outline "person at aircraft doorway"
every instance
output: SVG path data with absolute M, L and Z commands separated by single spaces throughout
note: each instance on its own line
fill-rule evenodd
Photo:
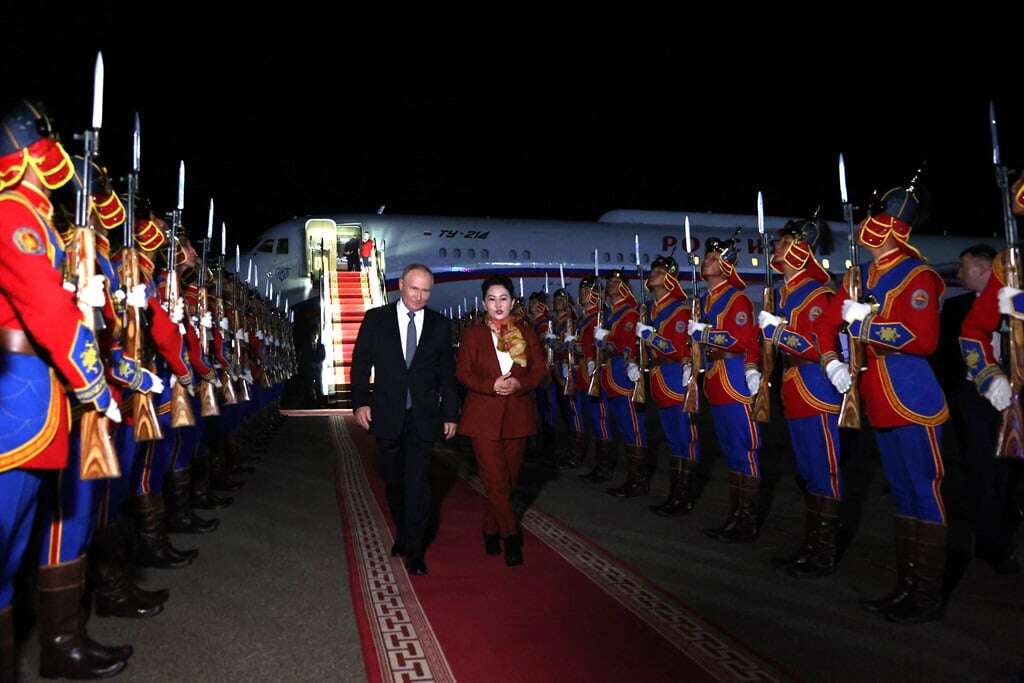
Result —
M 758 330 L 753 317 L 753 304 L 745 293 L 746 286 L 735 267 L 738 256 L 738 238 L 722 239 L 712 237 L 707 240 L 704 260 L 701 264 L 701 275 L 710 288 L 702 297 L 702 319 L 688 322 L 688 332 L 692 340 L 704 345 L 709 351 L 711 364 L 705 375 L 704 388 L 710 405 L 716 434 L 729 469 L 730 509 L 725 522 L 720 527 L 705 529 L 705 535 L 726 543 L 753 541 L 759 533 L 758 519 L 761 482 L 760 455 L 762 440 L 759 424 L 752 417 L 752 402 L 762 380 L 759 369 L 760 349 Z
M 789 221 L 779 232 L 770 261 L 771 268 L 785 277 L 774 293 L 776 313 L 762 310 L 757 318 L 764 337 L 782 351 L 785 364 L 782 382 L 782 398 L 798 470 L 805 483 L 805 531 L 803 544 L 795 555 L 773 559 L 771 563 L 796 578 L 812 578 L 831 575 L 836 569 L 840 501 L 842 497 L 838 416 L 842 397 L 829 380 L 829 372 L 842 372 L 841 361 L 833 360 L 823 367 L 821 353 L 837 351 L 837 336 L 818 339 L 814 333 L 814 324 L 835 295 L 830 276 L 814 258 L 815 246 L 822 253 L 831 253 L 831 230 L 825 221 L 815 218 L 810 220 Z
M 849 299 L 847 285 L 817 320 L 816 332 L 820 339 L 836 337 L 845 322 L 850 335 L 862 341 L 868 369 L 861 373 L 859 386 L 865 413 L 873 429 L 896 512 L 895 527 L 897 574 L 894 589 L 882 598 L 859 601 L 863 608 L 896 623 L 919 623 L 941 619 L 945 608 L 944 580 L 947 521 L 941 488 L 945 468 L 940 450 L 942 425 L 950 418 L 944 395 L 927 359 L 937 349 L 939 333 L 939 303 L 945 288 L 942 278 L 909 243 L 909 235 L 919 212 L 918 190 L 912 185 L 886 191 L 859 226 L 858 240 L 872 256 L 871 262 L 859 264 L 864 302 Z M 843 393 L 852 386 L 847 367 L 832 365 L 838 355 L 825 351 L 820 360 L 835 388 Z
M 342 254 L 346 257 L 347 265 L 348 272 L 360 272 L 359 248 L 360 248 L 358 237 L 354 236 L 343 244 Z
M 369 268 L 371 264 L 371 259 L 374 253 L 375 245 L 374 241 L 368 231 L 363 231 L 363 240 L 359 247 L 358 253 L 361 260 L 361 264 L 363 268 Z

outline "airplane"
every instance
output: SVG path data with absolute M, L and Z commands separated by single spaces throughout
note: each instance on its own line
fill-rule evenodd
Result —
M 581 277 L 595 272 L 595 250 L 600 274 L 620 267 L 633 277 L 634 291 L 638 292 L 635 245 L 639 243 L 640 261 L 645 272 L 657 256 L 672 254 L 680 264 L 680 278 L 688 292 L 692 291 L 691 271 L 687 266 L 683 231 L 684 217 L 689 216 L 694 258 L 702 258 L 704 241 L 710 236 L 728 238 L 738 229 L 742 248 L 737 266 L 755 303 L 761 301 L 764 282 L 763 243 L 757 230 L 756 216 L 619 209 L 606 212 L 595 222 L 506 219 L 385 214 L 351 214 L 308 216 L 285 221 L 264 232 L 239 267 L 244 272 L 250 259 L 258 272 L 270 276 L 275 290 L 294 307 L 317 299 L 314 276 L 325 255 L 332 266 L 343 271 L 342 244 L 369 231 L 377 243 L 387 292 L 394 293 L 405 265 L 422 262 L 434 272 L 434 287 L 429 306 L 452 316 L 478 304 L 482 279 L 499 272 L 512 278 L 517 290 L 554 292 L 564 281 L 572 294 Z M 947 296 L 962 291 L 956 278 L 961 250 L 981 242 L 1001 249 L 1000 239 L 918 233 L 911 240 L 947 282 Z M 836 243 L 832 254 L 818 257 L 824 267 L 839 279 L 849 265 L 849 228 L 844 222 L 828 221 Z M 765 230 L 772 238 L 789 218 L 765 216 Z

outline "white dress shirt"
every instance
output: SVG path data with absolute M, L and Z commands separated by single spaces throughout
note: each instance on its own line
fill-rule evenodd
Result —
M 491 333 L 492 339 L 502 375 L 508 373 L 511 369 L 513 364 L 513 360 L 510 353 L 498 350 L 498 335 L 492 331 Z
M 401 341 L 401 347 L 404 358 L 406 346 L 407 331 L 409 320 L 409 309 L 405 306 L 403 301 L 399 298 L 397 305 L 397 318 Z M 416 331 L 416 341 L 417 347 L 422 335 L 424 317 L 424 309 L 421 309 L 414 314 L 414 319 Z

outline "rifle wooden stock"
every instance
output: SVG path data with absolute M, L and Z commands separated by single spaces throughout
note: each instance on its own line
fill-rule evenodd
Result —
M 110 431 L 109 419 L 95 410 L 89 410 L 82 415 L 80 423 L 80 475 L 83 480 L 114 478 L 121 476 L 120 464 Z M 81 227 L 76 230 L 74 247 L 69 253 L 72 272 L 76 275 L 79 288 L 84 288 L 95 271 L 95 234 L 92 229 Z M 83 315 L 83 323 L 95 332 L 97 311 L 88 303 L 79 299 L 77 304 Z
M 196 422 L 191 406 L 190 396 L 185 386 L 178 382 L 176 382 L 171 391 L 171 426 L 175 428 L 191 426 L 195 426 Z
M 202 417 L 220 416 L 220 412 L 216 396 L 216 387 L 205 379 L 200 381 L 198 388 L 200 400 L 200 411 Z M 208 311 L 208 301 L 205 287 L 200 287 L 197 293 L 197 310 L 199 321 L 198 332 L 200 339 L 200 349 L 205 361 L 209 356 L 209 335 L 207 330 L 202 324 L 202 320 Z
M 752 412 L 754 418 L 757 422 L 768 423 L 771 419 L 771 408 L 770 393 L 771 379 L 774 371 L 775 349 L 771 339 L 765 337 L 762 333 L 761 365 L 762 381 L 753 399 Z M 773 291 L 770 287 L 764 287 L 763 294 L 764 311 L 774 312 Z
M 865 358 L 862 343 L 847 331 L 849 354 L 849 369 L 851 380 L 850 388 L 843 396 L 837 426 L 852 429 L 860 429 L 862 425 L 861 404 L 859 394 L 859 375 L 864 368 Z M 851 299 L 858 302 L 861 292 L 860 273 L 859 268 L 853 265 L 848 272 L 848 292 Z
M 237 393 L 232 380 L 230 374 L 225 368 L 220 371 L 221 389 L 222 395 L 225 405 L 232 405 L 237 404 L 238 400 Z
M 691 375 L 687 384 L 686 395 L 683 405 L 685 413 L 699 413 L 699 394 L 700 390 L 698 376 L 704 371 L 703 364 L 703 352 L 701 344 L 690 337 L 691 355 Z M 691 305 L 691 319 L 698 322 L 702 314 L 699 299 L 694 295 Z
M 566 357 L 567 375 L 563 387 L 563 396 L 573 396 L 576 390 L 575 383 L 575 355 L 573 349 L 575 342 L 570 342 L 567 346 Z M 574 319 L 571 314 L 566 323 L 566 336 L 575 336 L 575 330 Z
M 594 360 L 595 368 L 593 374 L 589 377 L 588 396 L 597 398 L 600 397 L 600 373 L 604 364 L 603 353 L 603 349 L 595 336 L 595 355 Z M 603 301 L 597 310 L 595 324 L 595 330 L 602 327 L 603 323 Z
M 642 339 L 638 339 L 638 364 L 640 372 L 640 376 L 634 384 L 631 400 L 634 404 L 643 405 L 646 400 L 646 395 L 645 378 L 647 370 L 647 356 L 645 343 Z M 640 320 L 642 321 L 646 314 L 646 306 L 640 306 Z
M 1022 384 L 1024 386 L 1024 321 L 1011 316 L 1009 320 L 1009 364 L 1011 392 L 1011 402 L 1009 407 L 1003 411 L 995 454 L 995 458 L 1007 458 L 1020 459 L 1024 458 L 1024 412 L 1021 405 Z M 1019 252 L 1015 252 L 1006 264 L 1007 286 L 1020 289 Z
M 200 413 L 202 417 L 220 416 L 220 412 L 216 395 L 216 388 L 213 383 L 205 380 L 201 380 L 198 387 L 200 402 Z
M 151 393 L 135 392 L 131 398 L 131 409 L 134 426 L 133 437 L 138 442 L 154 441 L 164 438 Z M 143 349 L 143 334 L 140 310 L 132 306 L 126 306 L 127 321 L 124 330 L 124 349 L 127 356 L 138 361 L 142 371 Z M 140 283 L 137 253 L 134 248 L 125 248 L 122 265 L 124 291 L 129 292 Z

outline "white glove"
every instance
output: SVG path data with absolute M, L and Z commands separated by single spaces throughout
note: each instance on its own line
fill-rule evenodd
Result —
M 641 374 L 640 368 L 636 363 L 630 362 L 627 366 L 627 375 L 631 381 L 635 382 L 639 381 Z
M 1000 314 L 1015 315 L 1015 309 L 1013 305 L 1013 299 L 1018 295 L 1024 293 L 1024 291 L 1013 287 L 1005 286 L 998 291 L 998 305 Z
M 695 332 L 701 332 L 708 328 L 708 324 L 692 320 L 688 320 L 688 335 L 694 335 Z
M 200 321 L 200 323 L 204 328 L 208 329 L 212 329 L 213 325 L 212 313 L 208 311 L 204 313 Z
M 558 337 L 554 333 L 549 330 L 549 331 L 544 334 L 543 339 L 546 340 L 556 340 Z
M 77 291 L 76 286 L 72 282 L 65 280 L 62 285 L 65 290 L 73 293 Z
M 217 388 L 222 388 L 223 384 L 219 377 L 215 376 L 213 381 L 212 384 Z
M 591 360 L 587 360 L 587 372 L 588 376 L 593 375 L 596 369 L 595 361 Z
M 128 293 L 126 299 L 127 305 L 141 309 L 148 307 L 148 298 L 146 288 L 146 286 L 142 284 L 137 284 Z
M 643 339 L 645 333 L 654 333 L 654 328 L 648 325 L 638 322 L 636 325 L 636 337 Z
M 567 380 L 569 375 L 569 365 L 565 362 L 560 363 L 560 373 L 563 380 Z
M 112 421 L 116 423 L 121 423 L 122 417 L 119 407 L 115 401 L 111 401 L 108 408 L 105 413 L 105 416 Z
M 175 301 L 173 307 L 168 313 L 173 323 L 181 323 L 184 318 L 184 301 L 180 298 Z
M 594 331 L 595 339 L 598 341 L 603 341 L 610 334 L 610 330 L 603 328 L 597 327 Z
M 764 330 L 766 327 L 771 326 L 777 327 L 783 324 L 784 320 L 782 318 L 767 311 L 762 310 L 758 315 L 757 323 L 760 329 Z
M 188 393 L 190 397 L 194 397 L 195 395 L 195 386 L 194 382 L 190 383 L 186 386 L 186 388 Z
M 255 382 L 250 370 L 247 368 L 242 375 L 246 381 L 250 384 L 254 384 Z
M 682 382 L 684 387 L 688 385 L 692 377 L 692 366 L 689 364 L 684 364 L 683 367 Z
M 257 329 L 256 334 L 255 333 L 256 338 L 262 341 L 266 338 L 265 337 L 263 331 L 259 329 Z
M 227 317 L 222 317 L 219 322 L 220 329 L 225 332 L 229 332 L 229 323 Z
M 126 296 L 125 292 L 121 289 L 118 289 L 112 292 L 112 298 L 116 301 L 114 302 L 120 303 L 125 300 Z
M 847 323 L 851 323 L 864 320 L 871 311 L 871 306 L 865 303 L 861 303 L 848 299 L 842 304 L 842 317 Z
M 1005 376 L 997 376 L 991 382 L 988 389 L 984 393 L 985 398 L 991 403 L 996 410 L 1001 412 L 1010 406 L 1012 399 L 1012 392 L 1010 383 Z
M 852 383 L 851 376 L 848 365 L 838 360 L 832 360 L 825 366 L 825 372 L 829 380 L 839 393 L 846 393 L 850 388 Z
M 105 302 L 105 284 L 106 278 L 102 275 L 97 274 L 90 277 L 85 287 L 81 288 L 78 292 L 78 299 L 95 308 L 102 308 Z
M 157 375 L 144 368 L 141 370 L 152 379 L 152 388 L 150 393 L 157 394 L 161 394 L 164 389 L 164 385 L 162 379 Z M 173 374 L 172 379 L 173 381 Z
M 575 341 L 576 341 L 577 337 L 576 335 L 566 333 L 564 340 L 564 343 L 571 343 Z
M 752 368 L 745 371 L 745 375 L 746 383 L 751 394 L 756 394 L 761 384 L 762 376 L 759 370 L 758 370 Z
M 194 315 L 191 315 L 189 319 L 190 319 L 190 321 L 193 326 L 197 326 L 199 324 L 199 320 L 198 316 Z
M 187 332 L 184 324 L 179 322 L 178 326 L 179 334 L 184 337 L 184 335 L 185 337 Z

